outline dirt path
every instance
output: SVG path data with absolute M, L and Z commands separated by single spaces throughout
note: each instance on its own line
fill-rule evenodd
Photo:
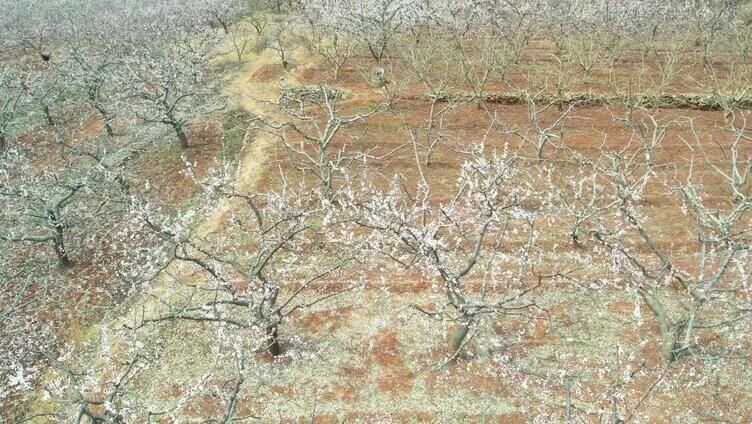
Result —
M 288 73 L 283 73 L 275 78 L 259 78 L 258 74 L 267 69 L 276 69 L 276 57 L 269 51 L 249 54 L 244 65 L 238 72 L 231 76 L 225 88 L 226 93 L 237 101 L 252 117 L 261 116 L 269 116 L 274 112 L 262 101 L 272 101 L 276 99 L 279 87 L 294 77 Z M 264 163 L 269 159 L 276 141 L 271 133 L 257 130 L 259 124 L 252 122 L 246 132 L 243 143 L 244 147 L 239 160 L 237 175 L 237 185 L 241 190 L 252 191 L 257 185 L 263 174 Z M 219 230 L 226 216 L 237 205 L 232 202 L 223 202 L 218 205 L 216 212 L 212 216 L 207 216 L 198 229 L 199 235 L 206 235 Z

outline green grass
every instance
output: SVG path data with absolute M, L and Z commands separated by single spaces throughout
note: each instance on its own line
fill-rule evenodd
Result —
M 235 127 L 225 131 L 222 136 L 224 142 L 222 148 L 218 151 L 216 156 L 219 161 L 232 161 L 238 157 L 243 146 L 243 141 L 245 133 L 245 129 L 239 127 Z

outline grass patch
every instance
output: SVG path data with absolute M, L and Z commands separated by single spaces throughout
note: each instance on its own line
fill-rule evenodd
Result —
M 237 127 L 226 130 L 223 134 L 223 145 L 217 154 L 217 159 L 221 161 L 231 161 L 239 157 L 240 152 L 243 146 L 243 142 L 245 133 L 244 129 Z

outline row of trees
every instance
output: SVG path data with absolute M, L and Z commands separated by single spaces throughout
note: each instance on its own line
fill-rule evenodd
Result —
M 375 252 L 410 270 L 423 263 L 428 278 L 441 277 L 448 304 L 465 314 L 463 321 L 487 312 L 486 307 L 464 300 L 469 295 L 456 292 L 463 279 L 477 264 L 479 257 L 487 257 L 492 268 L 483 267 L 489 281 L 527 282 L 571 275 L 568 270 L 531 271 L 542 259 L 534 259 L 541 222 L 565 231 L 575 246 L 594 248 L 580 266 L 590 268 L 593 261 L 618 262 L 616 279 L 630 281 L 654 314 L 662 331 L 664 357 L 670 362 L 686 353 L 694 330 L 689 329 L 708 300 L 727 301 L 733 317 L 745 317 L 749 307 L 719 293 L 742 287 L 750 272 L 746 265 L 749 257 L 749 175 L 752 165 L 747 146 L 751 136 L 744 115 L 721 130 L 723 134 L 708 140 L 690 118 L 670 121 L 655 113 L 642 112 L 620 118 L 623 126 L 631 132 L 630 143 L 613 147 L 605 139 L 596 156 L 572 150 L 563 141 L 551 142 L 552 160 L 540 157 L 540 146 L 527 143 L 526 137 L 495 152 L 485 141 L 489 134 L 509 135 L 509 131 L 494 120 L 477 148 L 454 151 L 466 157 L 455 185 L 455 194 L 434 195 L 429 174 L 435 172 L 424 164 L 436 147 L 417 144 L 414 131 L 401 149 L 414 150 L 416 179 L 398 174 L 387 176 L 375 172 L 367 162 L 386 157 L 342 143 L 331 143 L 337 130 L 345 131 L 348 123 L 366 119 L 381 107 L 358 114 L 342 114 L 324 90 L 317 107 L 298 111 L 288 124 L 294 131 L 279 134 L 293 168 L 309 174 L 320 186 L 312 200 L 329 222 L 356 226 L 346 233 L 360 236 L 368 246 L 378 246 Z M 670 197 L 692 225 L 699 245 L 690 249 L 697 262 L 686 264 L 689 253 L 681 251 L 682 265 L 675 265 L 666 245 L 653 233 L 643 210 L 645 197 Z M 674 279 L 693 297 L 693 306 L 679 318 L 670 318 L 659 304 L 666 294 L 660 291 Z M 693 154 L 684 165 L 659 159 L 669 130 L 688 130 L 691 139 L 679 138 Z M 523 250 L 514 256 L 522 262 L 513 266 L 483 250 L 500 248 L 509 230 L 522 239 Z M 234 188 L 221 190 L 222 194 L 245 199 L 261 225 L 263 208 L 254 203 L 255 195 Z M 715 184 L 703 184 L 697 171 L 716 173 Z M 664 194 L 647 191 L 649 186 L 658 180 L 665 188 Z M 734 318 L 708 326 L 714 328 L 733 323 Z M 580 170 L 572 175 L 565 168 L 574 163 Z M 514 269 L 519 275 L 502 275 L 502 269 Z M 554 258 L 558 252 L 548 250 L 544 255 Z M 282 210 L 298 210 L 282 203 Z M 337 238 L 329 234 L 325 238 L 334 242 Z
M 110 136 L 116 135 L 113 127 L 116 121 L 126 125 L 136 118 L 142 123 L 163 125 L 171 130 L 182 147 L 189 147 L 184 125 L 189 121 L 224 105 L 213 82 L 211 62 L 218 54 L 218 45 L 224 36 L 211 28 L 211 22 L 222 22 L 234 16 L 218 4 L 202 4 L 203 8 L 167 6 L 157 3 L 136 8 L 126 2 L 117 2 L 107 6 L 62 2 L 17 2 L 4 6 L 4 48 L 8 53 L 0 72 L 3 91 L 3 113 L 0 119 L 0 134 L 4 150 L 10 145 L 12 135 L 22 133 L 39 115 L 43 116 L 45 125 L 54 126 L 58 114 L 63 122 L 79 110 L 92 110 L 100 116 L 103 129 Z M 131 31 L 136 24 L 140 31 Z M 57 13 L 54 19 L 45 17 Z
M 613 70 L 616 63 L 638 57 L 645 77 L 637 81 L 614 74 L 601 84 L 604 90 L 622 93 L 649 91 L 664 94 L 694 62 L 688 56 L 700 57 L 707 72 L 700 86 L 705 91 L 731 96 L 731 101 L 747 96 L 749 27 L 742 22 L 743 14 L 730 3 L 713 8 L 706 2 L 648 6 L 642 2 L 551 2 L 515 5 L 502 2 L 447 2 L 381 1 L 371 4 L 332 2 L 304 2 L 294 6 L 297 23 L 278 17 L 263 43 L 279 52 L 283 63 L 287 64 L 298 40 L 291 37 L 302 27 L 301 39 L 307 48 L 322 58 L 335 74 L 365 48 L 378 61 L 389 55 L 409 64 L 418 57 L 424 66 L 446 66 L 447 76 L 421 80 L 438 100 L 458 88 L 469 90 L 476 99 L 485 99 L 490 91 L 516 84 L 507 78 L 512 67 L 519 66 L 531 41 L 546 33 L 555 46 L 554 59 L 567 66 L 539 77 L 547 90 L 563 93 L 575 88 L 580 76 L 593 75 L 598 69 Z M 222 105 L 208 79 L 211 61 L 217 56 L 220 40 L 230 39 L 240 61 L 252 38 L 267 29 L 261 3 L 237 0 L 225 2 L 205 1 L 170 8 L 157 2 L 134 8 L 124 1 L 104 7 L 91 4 L 79 6 L 66 2 L 8 2 L 3 22 L 6 48 L 17 60 L 6 61 L 1 71 L 3 88 L 3 110 L 0 116 L 0 146 L 5 146 L 29 117 L 27 111 L 38 110 L 48 125 L 53 123 L 57 105 L 75 98 L 101 115 L 104 129 L 112 136 L 115 117 L 137 117 L 143 122 L 167 126 L 183 147 L 189 146 L 184 126 L 187 121 Z M 716 65 L 733 66 L 726 77 Z M 664 18 L 660 26 L 651 19 L 658 14 Z M 702 55 L 691 54 L 699 44 Z M 390 47 L 399 40 L 400 49 Z M 129 31 L 136 24 L 140 31 Z
M 463 2 L 393 0 L 389 1 L 358 2 L 300 1 L 297 14 L 308 32 L 315 35 L 308 40 L 317 46 L 313 49 L 329 61 L 338 62 L 366 50 L 376 61 L 395 56 L 412 43 L 426 43 L 438 35 L 449 37 L 459 50 L 472 48 L 471 39 L 478 42 L 476 48 L 481 48 L 488 61 L 515 63 L 534 39 L 542 37 L 554 45 L 554 60 L 566 66 L 566 70 L 590 76 L 598 71 L 611 69 L 616 62 L 634 60 L 635 55 L 641 56 L 644 63 L 673 78 L 681 69 L 699 58 L 704 68 L 718 71 L 719 61 L 744 64 L 749 57 L 749 13 L 734 2 L 713 2 L 695 1 L 660 3 L 575 0 L 514 2 L 504 1 L 467 1 Z M 475 61 L 485 60 L 476 55 Z

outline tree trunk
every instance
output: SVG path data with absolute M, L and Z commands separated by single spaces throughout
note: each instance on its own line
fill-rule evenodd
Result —
M 115 180 L 123 191 L 124 193 L 129 194 L 130 192 L 130 183 L 127 178 L 125 178 L 122 174 L 118 174 Z
M 661 355 L 663 359 L 669 363 L 673 362 L 684 356 L 688 353 L 688 348 L 681 340 L 681 335 L 684 330 L 686 323 L 682 321 L 677 324 L 672 320 L 664 310 L 662 306 L 657 293 L 653 290 L 647 292 L 641 290 L 641 296 L 654 315 L 659 329 L 661 342 Z
M 333 177 L 334 171 L 332 163 L 325 152 L 320 155 L 319 162 L 317 165 L 316 174 L 320 181 L 325 195 L 328 200 L 334 200 L 335 195 Z
M 539 141 L 539 143 L 537 147 L 537 154 L 536 152 L 538 162 L 542 162 L 544 159 L 544 150 L 546 143 L 547 145 L 547 140 L 543 140 Z
M 106 109 L 101 105 L 95 101 L 94 107 L 95 107 L 102 117 L 104 127 L 107 132 L 108 136 L 112 137 L 114 134 L 114 130 L 110 124 L 110 120 L 109 115 Z M 94 101 L 93 96 L 91 101 Z
M 55 251 L 58 261 L 60 267 L 65 269 L 70 268 L 71 264 L 67 251 L 65 247 L 62 235 L 62 228 L 60 228 L 53 241 L 53 247 Z
M 661 357 L 668 362 L 672 362 L 674 358 L 675 338 L 673 337 L 672 324 L 662 311 L 657 312 L 653 309 L 659 329 L 661 342 Z
M 189 146 L 188 140 L 181 123 L 173 121 L 171 124 L 177 136 L 179 142 L 182 148 L 188 148 Z
M 676 353 L 677 345 L 677 341 L 671 332 L 667 332 L 669 333 L 661 334 L 661 355 L 669 364 L 677 359 Z
M 328 200 L 333 201 L 335 196 L 335 194 L 332 181 L 331 176 L 327 176 L 329 177 L 323 181 L 323 183 L 325 194 Z
M 218 21 L 225 34 L 229 34 L 229 30 L 227 25 L 222 19 L 218 18 L 217 19 Z
M 371 53 L 373 58 L 378 62 L 379 62 L 383 59 L 386 49 L 386 45 L 387 43 L 385 41 L 381 41 L 378 45 L 370 44 L 369 45 L 369 49 Z
M 114 131 L 112 127 L 109 122 L 110 121 L 105 120 L 103 124 L 108 136 L 110 137 L 114 136 Z
M 60 266 L 62 268 L 69 268 L 71 264 L 69 258 L 64 242 L 64 227 L 59 217 L 59 213 L 50 209 L 48 212 L 49 221 L 54 231 L 54 236 L 52 240 L 54 249 Z
M 570 424 L 572 423 L 572 398 L 571 394 L 572 382 L 571 377 L 567 376 L 564 378 L 565 400 L 565 423 Z
M 456 359 L 459 355 L 461 349 L 468 333 L 469 332 L 470 324 L 469 320 L 464 320 L 459 323 L 457 327 L 451 335 L 449 348 L 450 346 L 451 357 L 452 361 Z
M 49 106 L 46 105 L 42 107 L 48 126 L 54 126 L 55 124 L 54 120 L 53 120 Z
M 278 324 L 274 323 L 267 326 L 267 331 L 266 329 L 267 337 L 267 342 L 268 344 L 267 349 L 268 353 L 274 357 L 280 356 L 281 352 L 281 346 L 279 340 L 278 328 Z
M 686 322 L 682 322 L 672 326 L 667 333 L 662 334 L 662 353 L 665 359 L 670 363 L 689 355 L 689 346 L 682 338 L 683 331 L 686 331 Z
M 578 218 L 570 233 L 575 249 L 580 247 L 579 237 L 580 231 L 580 226 L 582 221 Z

